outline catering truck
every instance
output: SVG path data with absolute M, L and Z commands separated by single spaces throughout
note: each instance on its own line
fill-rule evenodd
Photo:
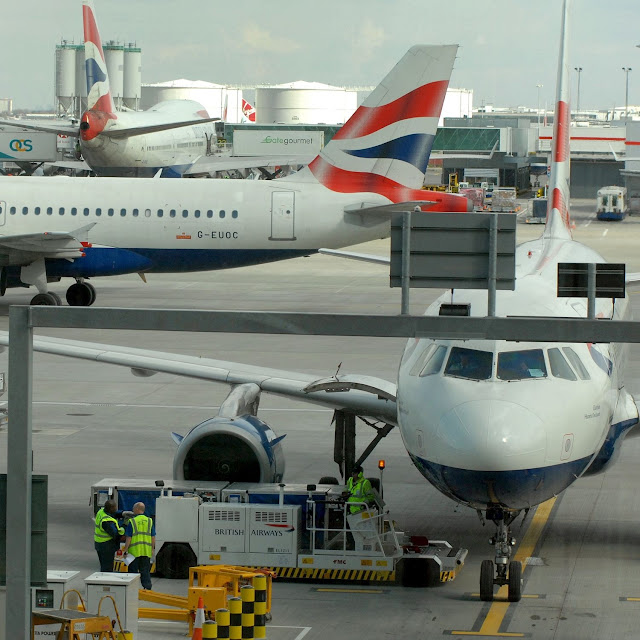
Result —
M 95 513 L 109 497 L 116 500 L 120 509 L 130 510 L 135 502 L 142 501 L 156 524 L 156 573 L 168 578 L 186 578 L 191 566 L 219 564 L 268 568 L 277 576 L 295 579 L 397 582 L 407 586 L 427 586 L 452 580 L 463 566 L 467 553 L 467 549 L 454 549 L 448 542 L 410 535 L 397 529 L 383 501 L 378 496 L 375 505 L 344 502 L 344 486 L 329 484 L 237 483 L 214 482 L 189 484 L 185 481 L 125 479 L 107 478 L 92 486 L 92 502 Z

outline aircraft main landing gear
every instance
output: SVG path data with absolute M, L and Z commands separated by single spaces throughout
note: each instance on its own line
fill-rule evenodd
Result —
M 510 526 L 517 516 L 519 512 L 505 512 L 501 507 L 489 507 L 487 511 L 487 518 L 495 523 L 497 528 L 496 534 L 491 538 L 490 542 L 495 548 L 495 563 L 490 560 L 484 560 L 481 565 L 480 580 L 480 597 L 482 601 L 493 601 L 494 585 L 502 586 L 508 585 L 508 602 L 519 602 L 522 596 L 522 564 L 518 561 L 510 561 L 512 548 L 515 544 L 515 538 L 510 537 Z
M 52 292 L 47 292 L 45 293 L 39 293 L 35 295 L 32 299 L 30 303 L 32 305 L 60 306 L 62 302 L 60 298 L 56 293 Z
M 96 296 L 95 288 L 89 283 L 85 281 L 79 280 L 77 282 L 69 287 L 66 294 L 67 303 L 71 306 L 90 306 L 95 302 Z

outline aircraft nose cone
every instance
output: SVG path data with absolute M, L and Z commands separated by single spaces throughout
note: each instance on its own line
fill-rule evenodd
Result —
M 457 405 L 441 416 L 436 436 L 445 458 L 451 456 L 459 468 L 496 471 L 527 467 L 532 468 L 542 465 L 545 454 L 546 435 L 541 419 L 529 409 L 519 404 L 498 400 L 476 400 Z

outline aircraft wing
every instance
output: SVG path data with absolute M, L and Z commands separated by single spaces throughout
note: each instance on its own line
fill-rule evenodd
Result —
M 388 381 L 368 376 L 348 375 L 319 379 L 314 375 L 206 358 L 197 357 L 49 337 L 34 337 L 34 351 L 56 355 L 118 365 L 130 368 L 135 376 L 148 376 L 157 373 L 165 373 L 235 385 L 254 382 L 263 392 L 309 402 L 330 408 L 343 410 L 396 425 L 396 385 Z M 9 337 L 7 332 L 0 332 L 0 345 L 8 345 Z
M 11 120 L 0 120 L 0 125 L 5 125 L 20 129 L 24 129 L 44 132 L 49 133 L 53 133 L 59 135 L 63 135 L 71 137 L 79 137 L 79 130 L 78 125 L 68 125 L 58 124 L 54 125 L 50 124 L 34 124 Z
M 89 229 L 96 225 L 93 223 L 72 232 L 43 232 L 24 234 L 0 235 L 0 255 L 8 256 L 8 265 L 23 265 L 39 258 L 55 258 L 72 260 L 80 257 L 83 250 L 82 242 L 86 240 Z
M 214 118 L 200 118 L 193 120 L 151 125 L 144 125 L 136 127 L 105 129 L 98 135 L 115 139 L 130 137 L 150 133 L 188 126 L 198 125 L 220 120 L 219 116 Z
M 377 264 L 390 265 L 390 258 L 385 257 L 372 254 L 368 254 L 338 250 L 324 248 L 320 248 L 317 253 L 349 259 Z

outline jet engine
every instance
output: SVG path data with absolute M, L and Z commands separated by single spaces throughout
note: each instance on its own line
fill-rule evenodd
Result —
M 261 389 L 255 384 L 243 384 L 235 387 L 222 404 L 218 415 L 196 426 L 184 437 L 174 433 L 173 438 L 179 445 L 174 459 L 173 478 L 179 480 L 246 482 L 281 482 L 284 474 L 285 463 L 281 443 L 284 436 L 278 437 L 273 430 L 256 416 Z

